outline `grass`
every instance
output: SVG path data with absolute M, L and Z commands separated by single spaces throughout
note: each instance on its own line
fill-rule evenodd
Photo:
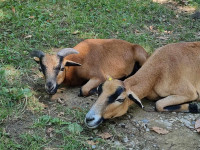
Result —
M 84 125 L 83 119 L 87 109 L 83 111 L 74 110 L 57 106 L 55 112 L 64 109 L 64 111 L 70 119 L 63 120 L 58 117 L 48 115 L 44 110 L 44 104 L 39 101 L 39 97 L 34 89 L 34 85 L 37 81 L 33 80 L 37 72 L 34 63 L 29 56 L 29 52 L 35 49 L 40 49 L 47 52 L 50 48 L 72 47 L 84 39 L 91 38 L 114 38 L 123 39 L 130 42 L 140 44 L 150 53 L 160 46 L 171 42 L 190 41 L 200 41 L 200 21 L 191 19 L 190 13 L 179 13 L 180 11 L 173 10 L 164 5 L 147 0 L 140 1 L 124 0 L 100 0 L 102 1 L 94 0 L 79 0 L 65 0 L 42 0 L 38 1 L 32 0 L 1 0 L 0 3 L 0 149 L 35 149 L 48 148 L 71 149 L 90 149 L 91 145 L 87 144 L 87 140 L 95 136 L 95 133 L 88 131 Z M 28 110 L 35 114 L 34 120 L 30 126 L 32 133 L 22 133 L 16 137 L 11 136 L 4 130 L 9 122 L 17 118 L 23 118 Z M 112 148 L 114 144 L 100 138 L 96 138 L 98 149 L 105 146 Z M 53 128 L 53 138 L 45 137 L 45 130 L 50 127 Z M 200 1 L 197 0 L 186 3 L 191 7 L 200 8 Z

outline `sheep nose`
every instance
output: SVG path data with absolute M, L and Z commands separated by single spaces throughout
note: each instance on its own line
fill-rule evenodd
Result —
M 90 118 L 86 118 L 86 123 L 87 123 L 94 120 L 96 118 L 92 117 Z
M 51 82 L 47 82 L 46 85 L 49 91 L 50 90 L 51 91 L 54 87 L 53 88 L 53 83 Z

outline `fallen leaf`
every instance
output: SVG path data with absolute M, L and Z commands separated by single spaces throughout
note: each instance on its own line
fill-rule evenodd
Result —
M 46 130 L 46 134 L 50 137 L 53 137 L 53 133 L 51 133 L 55 130 L 53 128 L 49 128 Z
M 195 122 L 195 126 L 196 130 L 198 128 L 200 128 L 200 119 Z
M 29 18 L 34 19 L 36 17 L 34 16 L 29 16 Z
M 64 103 L 61 98 L 58 98 L 57 101 L 58 103 L 63 104 Z
M 113 136 L 114 135 L 109 134 L 111 133 L 105 132 L 104 133 L 98 134 L 97 135 L 104 139 L 107 139 Z
M 195 123 L 195 129 L 198 131 L 196 132 L 200 132 L 200 119 L 198 119 Z
M 90 145 L 95 145 L 99 143 L 98 141 L 94 142 L 94 141 L 87 140 L 87 143 Z
M 61 112 L 57 115 L 60 117 L 64 115 L 64 112 Z
M 149 29 L 152 30 L 153 30 L 153 26 L 149 26 Z
M 136 33 L 140 33 L 140 31 L 136 29 L 135 32 Z
M 25 39 L 33 37 L 31 36 L 33 35 L 28 35 L 24 37 Z
M 167 134 L 170 132 L 165 129 L 158 127 L 154 126 L 156 127 L 152 127 L 152 130 L 159 134 L 164 134 L 162 135 Z
M 74 35 L 75 35 L 80 33 L 81 32 L 77 30 L 72 33 Z
M 15 7 L 12 7 L 12 12 L 15 13 L 16 11 L 15 12 Z

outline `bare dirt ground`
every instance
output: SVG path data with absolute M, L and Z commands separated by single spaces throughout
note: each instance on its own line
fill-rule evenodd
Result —
M 148 100 L 144 100 L 145 111 L 135 106 L 131 106 L 127 114 L 121 117 L 105 121 L 96 129 L 86 129 L 87 127 L 82 124 L 84 128 L 89 132 L 101 133 L 105 132 L 112 133 L 113 137 L 106 140 L 113 144 L 113 149 L 117 148 L 128 149 L 146 149 L 144 150 L 152 149 L 175 150 L 196 150 L 200 149 L 200 134 L 195 131 L 194 126 L 195 120 L 199 118 L 199 114 L 179 113 L 160 113 L 154 111 L 154 102 L 149 102 Z M 52 97 L 46 96 L 40 98 L 41 102 L 48 106 L 46 113 L 52 116 L 56 116 L 59 112 L 54 109 L 54 105 L 60 105 L 62 109 L 68 108 L 75 109 L 84 109 L 89 110 L 92 105 L 96 100 L 97 96 L 92 96 L 85 98 L 81 98 L 77 96 L 79 92 L 79 88 L 61 88 L 57 94 Z M 12 137 L 16 137 L 20 134 L 24 132 L 33 133 L 34 131 L 28 127 L 30 127 L 36 117 L 33 113 L 26 112 L 22 119 L 13 120 L 7 124 L 6 131 L 10 133 Z M 159 134 L 153 131 L 151 127 L 160 127 L 170 132 L 164 135 Z M 55 101 L 59 98 L 62 100 L 62 104 Z M 42 89 L 41 92 L 45 92 Z
M 131 107 L 126 115 L 121 117 L 106 121 L 106 123 L 104 123 L 96 130 L 103 130 L 109 132 L 111 128 L 114 129 L 119 137 L 112 139 L 115 145 L 118 145 L 122 147 L 137 149 L 153 149 L 176 150 L 180 149 L 185 150 L 189 150 L 200 149 L 200 134 L 195 132 L 194 128 L 194 124 L 195 120 L 199 117 L 199 114 L 179 113 L 160 113 L 154 111 L 154 102 L 149 102 L 148 100 L 144 100 L 145 111 L 141 109 L 136 106 Z M 79 98 L 77 95 L 79 91 L 79 88 L 75 88 L 73 89 L 69 89 L 64 91 L 63 93 L 57 94 L 52 98 L 62 97 L 69 107 L 76 107 L 89 109 L 94 102 L 97 97 L 96 96 L 92 96 L 85 98 Z M 165 135 L 158 134 L 150 129 L 155 126 L 160 127 L 169 131 L 169 133 Z M 108 124 L 111 124 L 108 129 L 107 126 Z
M 112 134 L 113 136 L 106 140 L 112 146 L 108 149 L 128 149 L 161 150 L 200 150 L 200 134 L 195 131 L 194 127 L 195 121 L 200 118 L 200 114 L 180 113 L 160 113 L 155 111 L 155 102 L 144 100 L 143 99 L 143 103 L 146 109 L 143 110 L 137 106 L 130 107 L 127 114 L 121 117 L 109 120 L 104 121 L 97 129 L 88 129 L 84 124 L 84 119 L 82 118 L 82 125 L 86 133 L 93 132 L 97 135 L 98 134 L 107 132 Z M 59 113 L 64 111 L 66 108 L 72 109 L 76 109 L 85 114 L 86 112 L 82 110 L 88 111 L 91 107 L 97 98 L 97 96 L 95 95 L 88 97 L 78 97 L 80 87 L 61 87 L 55 95 L 51 96 L 47 95 L 44 89 L 43 81 L 41 81 L 41 78 L 37 78 L 38 82 L 32 85 L 37 94 L 40 102 L 48 107 L 42 112 L 50 116 L 59 116 Z M 28 111 L 26 111 L 22 117 L 14 119 L 6 123 L 6 132 L 8 133 L 17 140 L 19 140 L 19 135 L 23 133 L 34 133 L 34 130 L 30 128 L 34 121 L 38 116 Z M 152 130 L 152 127 L 159 127 L 170 132 L 164 135 L 156 133 Z M 62 116 L 70 121 L 76 119 L 69 115 L 65 116 L 66 115 Z M 57 51 L 60 49 L 55 49 L 52 51 Z M 106 149 L 102 145 L 101 149 Z
M 93 146 L 94 149 L 129 149 L 160 150 L 200 150 L 200 133 L 197 133 L 194 127 L 195 121 L 200 118 L 200 114 L 180 113 L 160 113 L 154 111 L 154 106 L 155 102 L 151 102 L 147 100 L 144 100 L 145 111 L 141 109 L 137 106 L 130 107 L 128 113 L 121 117 L 105 121 L 96 129 L 89 129 L 84 125 L 84 121 L 82 117 L 78 116 L 82 120 L 81 125 L 84 130 L 84 135 L 91 132 L 97 134 L 108 132 L 108 133 L 112 134 L 112 137 L 107 139 L 106 140 L 110 147 L 101 146 L 97 148 L 98 147 Z M 82 97 L 78 97 L 80 87 L 72 88 L 61 88 L 58 93 L 51 97 L 46 94 L 43 83 L 41 79 L 37 79 L 37 83 L 33 83 L 31 79 L 26 79 L 37 94 L 37 98 L 39 99 L 40 103 L 46 105 L 46 109 L 41 112 L 50 116 L 59 116 L 59 113 L 66 111 L 67 108 L 71 109 L 75 109 L 81 112 L 84 116 L 91 107 L 97 98 L 97 96 L 92 96 L 84 98 Z M 27 133 L 31 134 L 36 131 L 31 127 L 40 114 L 34 114 L 30 111 L 26 110 L 23 115 L 15 118 L 8 119 L 5 124 L 5 129 L 9 136 L 14 138 L 16 141 L 20 142 L 19 134 Z M 183 12 L 187 12 L 191 14 L 194 12 L 194 9 L 187 7 L 177 7 L 171 3 L 167 4 L 165 0 L 155 0 L 156 2 L 164 4 L 169 7 L 169 8 L 181 13 Z M 152 130 L 152 127 L 160 127 L 170 132 L 164 135 L 156 133 Z M 69 121 L 76 120 L 75 115 L 65 115 L 65 113 L 62 117 Z M 80 41 L 80 39 L 75 39 L 75 42 Z M 54 142 L 59 145 L 59 141 Z M 56 101 L 60 98 L 60 102 Z M 54 148 L 54 145 L 50 146 L 50 147 Z M 95 137 L 91 137 L 92 140 Z M 36 70 L 38 68 L 33 68 Z M 58 49 L 54 51 L 58 51 Z

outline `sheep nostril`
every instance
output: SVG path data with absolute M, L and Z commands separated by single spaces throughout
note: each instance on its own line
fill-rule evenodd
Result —
M 96 118 L 86 118 L 86 121 L 87 123 L 94 120 Z
M 49 91 L 50 90 L 51 91 L 54 87 L 52 83 L 50 82 L 49 81 L 46 85 Z

